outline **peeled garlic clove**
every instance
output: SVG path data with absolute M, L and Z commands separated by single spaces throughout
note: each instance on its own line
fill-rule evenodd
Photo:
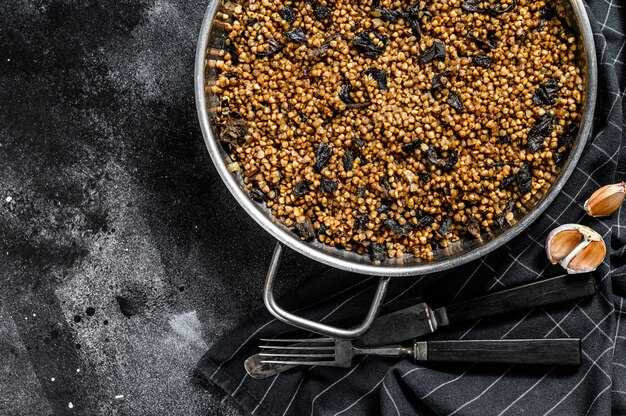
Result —
M 604 186 L 595 191 L 585 203 L 584 206 L 585 211 L 590 215 L 596 217 L 608 216 L 618 210 L 624 201 L 626 196 L 626 186 L 625 182 L 620 184 L 613 184 Z
M 594 271 L 603 261 L 606 255 L 606 248 L 603 241 L 593 241 L 585 247 L 575 256 L 571 260 L 567 266 L 566 269 L 569 274 L 584 273 Z
M 590 228 L 582 225 L 574 224 L 565 224 L 551 231 L 546 242 L 546 252 L 548 257 L 552 264 L 560 263 L 570 274 L 590 272 L 596 269 L 602 262 L 606 255 L 606 248 L 601 236 L 596 232 Z

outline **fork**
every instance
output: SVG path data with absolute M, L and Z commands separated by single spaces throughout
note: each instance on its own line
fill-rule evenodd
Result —
M 555 339 L 472 340 L 420 341 L 414 341 L 408 346 L 393 345 L 378 347 L 356 347 L 351 341 L 331 338 L 310 338 L 306 339 L 260 339 L 267 344 L 261 346 L 261 364 L 305 365 L 312 366 L 351 367 L 354 356 L 369 355 L 388 357 L 409 357 L 416 361 L 447 362 L 498 363 L 549 365 L 579 365 L 581 360 L 580 349 L 580 339 L 575 338 Z

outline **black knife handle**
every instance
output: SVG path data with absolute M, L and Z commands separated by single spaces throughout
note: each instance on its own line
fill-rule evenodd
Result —
M 536 282 L 505 290 L 496 292 L 441 308 L 435 312 L 444 318 L 440 325 L 451 324 L 514 311 L 522 309 L 526 309 L 589 296 L 595 293 L 595 282 L 591 274 L 557 277 Z
M 498 363 L 519 364 L 555 365 L 579 365 L 581 360 L 580 339 L 533 339 L 511 340 L 472 340 L 416 342 L 416 357 L 417 361 L 452 362 Z

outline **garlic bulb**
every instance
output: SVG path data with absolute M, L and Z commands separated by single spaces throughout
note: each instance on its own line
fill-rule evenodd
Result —
M 618 210 L 624 201 L 626 196 L 626 186 L 625 182 L 620 184 L 613 184 L 604 186 L 595 191 L 585 203 L 584 206 L 585 211 L 590 215 L 596 217 L 608 216 Z
M 606 255 L 606 246 L 601 236 L 597 232 L 586 226 L 575 224 L 565 224 L 551 231 L 547 239 L 546 246 L 546 251 L 548 258 L 552 264 L 560 263 L 566 270 L 570 274 L 584 273 L 594 271 L 602 262 Z

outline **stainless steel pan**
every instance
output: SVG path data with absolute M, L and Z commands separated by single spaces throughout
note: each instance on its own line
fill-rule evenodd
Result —
M 222 0 L 213 0 L 208 6 L 201 29 L 197 47 L 195 65 L 195 92 L 198 115 L 206 146 L 217 171 L 233 196 L 251 217 L 278 240 L 266 279 L 264 298 L 268 310 L 279 319 L 295 326 L 329 336 L 341 338 L 355 338 L 365 333 L 377 314 L 384 297 L 389 277 L 413 276 L 445 271 L 469 262 L 487 254 L 509 241 L 532 223 L 548 206 L 560 191 L 576 166 L 592 128 L 597 86 L 597 63 L 592 31 L 582 0 L 560 0 L 560 13 L 578 33 L 580 44 L 580 59 L 584 62 L 585 74 L 585 93 L 582 122 L 578 136 L 560 173 L 546 193 L 539 200 L 529 201 L 533 205 L 509 227 L 483 236 L 481 240 L 460 241 L 445 249 L 436 251 L 433 261 L 425 261 L 412 257 L 385 260 L 382 264 L 374 264 L 368 256 L 326 246 L 317 241 L 305 242 L 275 219 L 267 208 L 251 199 L 238 173 L 232 174 L 227 168 L 230 158 L 218 141 L 218 132 L 212 116 L 211 109 L 219 106 L 219 99 L 206 91 L 206 86 L 216 79 L 217 73 L 213 63 L 219 59 L 218 54 L 222 47 L 225 34 L 223 18 L 232 10 L 233 4 Z M 363 323 L 357 327 L 349 329 L 341 329 L 305 319 L 286 311 L 276 304 L 273 294 L 273 287 L 284 246 L 329 266 L 356 273 L 381 277 L 372 305 Z

